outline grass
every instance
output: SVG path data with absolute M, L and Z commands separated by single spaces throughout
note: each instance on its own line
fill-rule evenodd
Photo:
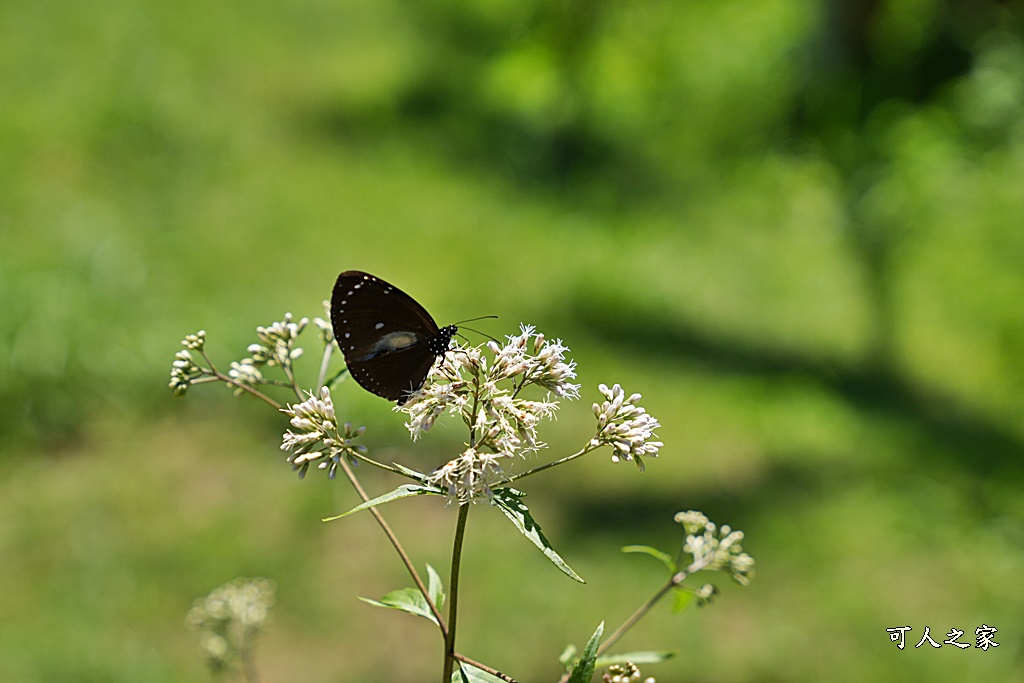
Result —
M 609 91 L 631 93 L 599 127 L 601 136 L 652 134 L 637 144 L 655 164 L 678 164 L 656 179 L 603 166 L 556 181 L 527 175 L 493 148 L 475 149 L 462 121 L 408 111 L 408 98 L 437 56 L 422 19 L 401 3 L 120 4 L 9 3 L 0 9 L 0 76 L 7 103 L 0 116 L 0 405 L 0 681 L 196 681 L 206 674 L 184 617 L 193 599 L 235 576 L 267 576 L 279 582 L 276 621 L 257 656 L 264 680 L 421 682 L 436 676 L 441 643 L 424 624 L 357 602 L 406 583 L 366 515 L 322 526 L 318 519 L 353 504 L 344 484 L 294 479 L 277 447 L 284 421 L 255 403 L 209 389 L 175 402 L 165 387 L 171 358 L 182 335 L 204 327 L 221 363 L 241 355 L 255 328 L 284 314 L 317 315 L 338 271 L 356 267 L 381 275 L 414 294 L 441 322 L 497 313 L 496 337 L 528 321 L 571 346 L 585 391 L 582 405 L 565 406 L 547 438 L 560 455 L 590 434 L 589 405 L 598 382 L 620 382 L 662 421 L 665 450 L 643 475 L 600 454 L 528 485 L 530 505 L 559 553 L 590 582 L 573 586 L 488 508 L 471 514 L 461 619 L 464 651 L 528 681 L 554 679 L 554 659 L 569 640 L 581 646 L 602 618 L 614 627 L 662 581 L 652 561 L 616 552 L 621 544 L 677 544 L 672 513 L 693 507 L 744 530 L 759 573 L 749 590 L 726 585 L 715 606 L 676 616 L 661 608 L 621 648 L 679 649 L 680 657 L 651 673 L 663 681 L 1020 680 L 1024 507 L 1021 502 L 1023 341 L 1020 134 L 1001 136 L 981 81 L 966 75 L 945 100 L 879 112 L 860 143 L 886 152 L 852 178 L 811 142 L 775 144 L 776 120 L 797 71 L 785 73 L 764 108 L 726 117 L 721 102 L 750 101 L 751 84 L 727 52 L 675 80 L 676 95 L 704 103 L 660 129 L 650 111 L 651 83 L 633 87 L 611 48 L 637 28 L 617 9 L 597 62 Z M 343 393 L 346 418 L 369 427 L 370 447 L 413 464 L 442 462 L 462 441 L 454 425 L 413 446 L 383 402 L 355 390 Z M 419 563 L 446 569 L 454 515 L 433 501 L 416 499 L 385 509 Z M 936 634 L 983 624 L 999 627 L 995 651 L 913 648 L 926 624 Z M 788 12 L 744 45 L 774 66 L 807 28 Z M 723 17 L 689 8 L 687 49 L 710 49 Z M 852 227 L 867 224 L 892 248 L 885 269 L 867 259 Z M 906 651 L 889 644 L 885 627 L 913 626 Z M 491 85 L 515 89 L 512 56 Z M 971 102 L 989 107 L 987 123 L 971 128 Z M 643 168 L 636 158 L 613 149 L 624 168 Z M 631 44 L 639 69 L 651 55 Z M 370 475 L 376 492 L 393 483 Z

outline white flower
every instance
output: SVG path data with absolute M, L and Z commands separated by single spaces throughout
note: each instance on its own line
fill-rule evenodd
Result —
M 742 531 L 734 530 L 728 525 L 723 525 L 720 529 L 703 514 L 696 511 L 678 512 L 674 520 L 682 524 L 687 534 L 683 549 L 693 557 L 695 563 L 700 563 L 704 569 L 728 571 L 733 579 L 743 585 L 748 585 L 754 572 L 754 559 L 744 552 L 741 545 L 744 535 Z
M 641 399 L 641 394 L 635 393 L 627 397 L 620 385 L 616 384 L 611 388 L 601 383 L 599 389 L 606 399 L 602 404 L 593 403 L 593 410 L 598 421 L 598 432 L 592 441 L 593 445 L 609 445 L 613 447 L 612 461 L 634 460 L 641 471 L 645 469 L 643 457 L 657 457 L 659 451 L 663 446 L 662 442 L 657 440 L 654 430 L 661 426 L 659 422 L 635 403 Z
M 473 448 L 468 448 L 458 457 L 434 471 L 428 479 L 431 483 L 447 491 L 450 500 L 458 504 L 473 503 L 483 500 L 491 500 L 493 487 L 504 481 L 504 472 L 499 461 L 501 456 L 496 454 L 482 453 Z
M 252 388 L 256 388 L 264 382 L 262 374 L 256 366 L 251 358 L 247 358 L 239 362 L 231 362 L 230 368 L 228 374 L 231 379 L 241 385 L 248 386 Z M 243 390 L 239 388 L 235 388 L 236 395 L 240 394 Z
M 524 456 L 545 446 L 538 438 L 538 429 L 542 421 L 554 417 L 558 402 L 520 398 L 521 392 L 530 385 L 536 385 L 559 397 L 577 398 L 579 386 L 569 382 L 575 375 L 575 363 L 564 359 L 568 349 L 559 342 L 548 342 L 530 326 L 522 325 L 520 335 L 510 337 L 503 347 L 492 341 L 483 348 L 455 347 L 435 366 L 424 386 L 402 406 L 396 408 L 409 416 L 406 426 L 415 440 L 428 431 L 444 412 L 460 417 L 473 434 L 472 441 L 480 452 L 491 451 L 506 457 Z
M 287 431 L 283 436 L 281 449 L 290 452 L 287 460 L 298 473 L 300 478 L 304 477 L 311 463 L 318 462 L 318 469 L 327 469 L 329 478 L 334 478 L 342 457 L 353 458 L 366 452 L 366 446 L 353 444 L 353 440 L 365 433 L 365 427 L 354 428 L 348 421 L 339 429 L 329 388 L 325 386 L 321 390 L 319 398 L 311 393 L 305 402 L 289 406 L 281 411 L 291 416 L 290 424 L 296 431 Z
M 247 351 L 251 356 L 253 361 L 257 366 L 265 364 L 270 365 L 286 366 L 301 356 L 303 350 L 294 346 L 295 341 L 309 322 L 308 318 L 302 318 L 298 322 L 294 322 L 290 313 L 286 313 L 283 321 L 276 322 L 266 327 L 257 327 L 258 343 L 252 344 L 247 347 Z

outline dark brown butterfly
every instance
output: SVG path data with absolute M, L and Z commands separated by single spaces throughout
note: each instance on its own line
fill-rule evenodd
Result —
M 338 276 L 331 298 L 331 320 L 336 341 L 344 355 L 348 371 L 358 384 L 375 395 L 404 404 L 412 393 L 420 389 L 437 358 L 444 356 L 457 329 L 454 325 L 439 328 L 427 311 L 411 297 L 396 287 L 372 275 L 359 271 L 345 271 Z

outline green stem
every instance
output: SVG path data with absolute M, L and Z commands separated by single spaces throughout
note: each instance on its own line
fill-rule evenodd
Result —
M 342 456 L 347 458 L 349 454 L 354 458 L 370 465 L 398 475 L 408 477 L 409 475 L 396 467 L 390 466 L 353 451 L 352 449 Z
M 201 352 L 209 366 L 209 370 L 217 379 L 237 388 L 246 391 L 278 410 L 283 407 L 281 404 L 255 389 L 251 387 L 236 381 L 230 377 L 219 372 L 216 368 L 211 359 L 207 356 L 205 352 Z
M 469 507 L 469 502 L 460 505 L 453 547 L 449 591 L 449 606 L 448 629 L 446 634 L 442 683 L 450 683 L 456 660 L 455 655 L 455 646 L 457 619 L 458 593 L 459 576 L 462 550 Z
M 281 366 L 286 376 L 290 383 L 290 385 L 297 397 L 298 397 L 301 402 L 303 398 L 302 392 L 296 380 L 290 361 L 289 361 Z
M 642 605 L 600 645 L 597 651 L 598 655 L 602 654 L 614 644 L 671 590 L 679 585 L 690 575 L 706 567 L 714 557 L 710 553 L 699 560 L 695 561 L 684 570 L 678 572 L 671 577 L 666 584 L 659 589 L 653 596 Z
M 595 445 L 591 442 L 575 453 L 557 460 L 541 465 L 516 475 L 511 476 L 507 479 L 507 483 L 535 474 L 555 466 L 563 464 L 582 456 L 596 449 L 600 445 Z

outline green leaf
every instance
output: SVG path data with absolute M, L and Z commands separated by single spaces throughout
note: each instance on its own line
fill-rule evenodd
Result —
M 675 595 L 672 609 L 673 613 L 678 613 L 687 608 L 694 598 L 693 592 L 687 589 L 678 588 L 674 590 Z
M 359 599 L 374 606 L 395 609 L 426 618 L 436 624 L 438 623 L 426 600 L 421 592 L 416 588 L 403 588 L 388 593 L 378 601 L 366 598 Z
M 636 652 L 602 656 L 597 658 L 595 665 L 596 668 L 603 668 L 615 664 L 623 664 L 630 661 L 634 664 L 656 664 L 661 663 L 676 656 L 676 653 L 672 651 L 665 651 L 661 652 L 653 651 L 640 651 Z
M 594 674 L 596 661 L 597 651 L 603 632 L 604 622 L 601 622 L 592 636 L 584 650 L 583 654 L 572 670 L 568 683 L 590 683 Z
M 639 553 L 648 555 L 662 562 L 668 568 L 669 572 L 673 574 L 677 572 L 675 562 L 671 556 L 664 552 L 650 546 L 642 545 L 629 545 L 621 548 L 622 553 Z
M 453 674 L 452 679 L 453 683 L 504 683 L 501 679 L 478 668 L 462 662 L 458 662 L 459 668 Z
M 400 486 L 392 491 L 362 504 L 342 514 L 322 519 L 323 522 L 333 521 L 347 516 L 359 511 L 399 499 L 413 496 L 424 495 L 439 495 L 443 496 L 446 494 L 437 487 L 414 484 L 406 484 Z
M 523 493 L 512 488 L 504 487 L 493 490 L 492 500 L 523 535 L 538 547 L 553 564 L 569 577 L 581 583 L 586 582 L 572 570 L 553 549 L 525 504 L 521 500 Z
M 443 585 L 440 577 L 431 565 L 427 563 L 428 581 L 427 589 L 431 600 L 439 610 L 443 606 L 445 599 L 445 595 L 443 591 Z
M 437 620 L 427 601 L 420 590 L 414 587 L 409 587 L 390 592 L 383 597 L 379 601 L 366 598 L 359 598 L 364 602 L 376 606 L 400 610 L 415 615 L 424 617 L 437 624 Z M 441 578 L 431 565 L 427 564 L 428 580 L 427 592 L 436 607 L 440 610 L 444 603 L 445 598 Z

